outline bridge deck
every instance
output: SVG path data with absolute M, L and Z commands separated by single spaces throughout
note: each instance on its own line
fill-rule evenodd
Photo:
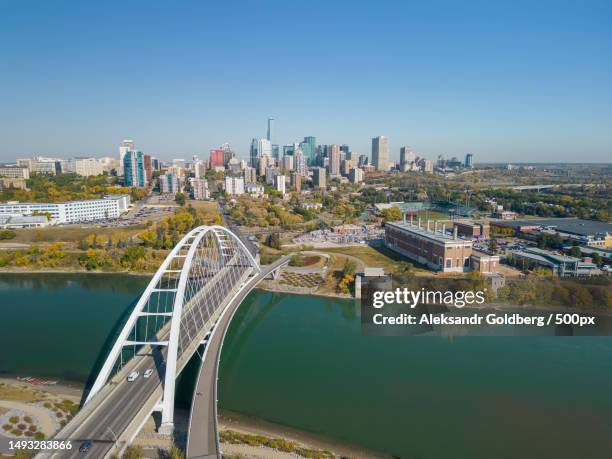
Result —
M 217 377 L 221 351 L 224 337 L 233 316 L 246 295 L 264 278 L 273 271 L 289 261 L 290 256 L 286 256 L 267 266 L 263 266 L 260 274 L 249 281 L 249 286 L 243 290 L 227 308 L 217 325 L 207 344 L 199 374 L 193 398 L 189 425 L 187 455 L 187 459 L 221 458 L 221 453 L 218 442 L 217 395 Z

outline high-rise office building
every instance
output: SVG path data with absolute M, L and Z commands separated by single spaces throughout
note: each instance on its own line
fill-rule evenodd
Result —
M 313 166 L 316 164 L 316 156 L 317 152 L 316 143 L 316 137 L 312 136 L 304 137 L 304 141 L 299 145 L 305 157 L 306 161 L 308 165 Z
M 195 178 L 196 178 L 200 179 L 205 177 L 206 169 L 205 161 L 197 159 L 199 160 L 195 161 L 193 165 L 194 173 Z
M 414 162 L 415 160 L 415 156 L 410 146 L 402 146 L 400 149 L 400 166 L 402 166 L 408 163 Z
M 321 167 L 317 168 L 313 168 L 313 184 L 315 188 L 321 189 L 325 189 L 326 187 L 326 169 Z
M 124 157 L 128 151 L 133 151 L 134 149 L 134 144 L 133 140 L 130 140 L 126 139 L 121 142 L 119 149 L 119 175 L 124 175 L 123 166 L 124 160 L 123 162 Z
M 372 162 L 375 167 L 377 171 L 387 171 L 389 167 L 388 140 L 386 136 L 379 136 L 372 139 Z
M 349 173 L 349 179 L 351 183 L 358 183 L 363 181 L 363 171 L 359 168 L 352 168 Z
M 332 176 L 336 176 L 340 175 L 340 148 L 337 144 L 333 144 L 328 146 L 329 168 L 329 174 Z
M 298 147 L 298 144 L 288 144 L 283 146 L 283 156 L 293 156 L 295 151 L 296 147 Z
M 358 162 L 359 167 L 361 167 L 365 165 L 368 165 L 369 161 L 369 157 L 368 159 L 367 155 L 359 155 Z
M 293 171 L 294 169 L 294 156 L 286 155 L 284 155 L 282 163 L 283 167 L 283 171 L 286 172 Z
M 465 160 L 465 167 L 468 168 L 472 168 L 473 166 L 473 154 L 467 154 Z
M 225 154 L 223 150 L 219 149 L 211 149 L 209 157 L 209 165 L 210 169 L 214 169 L 218 167 L 220 168 L 224 168 L 225 162 Z
M 275 118 L 268 118 L 267 123 L 267 134 L 266 139 L 270 142 L 272 143 L 274 141 L 273 137 L 274 119 Z
M 153 171 L 152 164 L 152 157 L 149 155 L 144 154 L 146 155 L 143 155 L 143 165 L 145 173 L 145 182 L 150 183 L 152 176 Z
M 268 139 L 264 138 L 258 139 L 252 139 L 250 153 L 251 167 L 257 167 L 259 162 L 259 158 L 264 157 L 272 157 L 271 143 Z
M 294 159 L 294 171 L 301 176 L 306 177 L 308 174 L 308 170 L 306 158 L 301 149 L 299 148 L 295 150 Z
M 291 175 L 291 185 L 294 190 L 299 193 L 301 190 L 301 186 L 302 176 L 297 173 L 298 172 L 293 172 Z
M 124 181 L 126 186 L 131 187 L 144 187 L 146 184 L 146 175 L 144 167 L 144 155 L 139 151 L 130 150 L 126 152 L 123 159 Z

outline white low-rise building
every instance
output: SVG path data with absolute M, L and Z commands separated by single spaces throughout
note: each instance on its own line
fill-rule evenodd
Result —
M 9 202 L 4 204 L 0 204 L 0 215 L 24 216 L 33 215 L 49 215 L 50 222 L 64 224 L 101 220 L 105 219 L 116 218 L 128 210 L 130 203 L 130 199 L 129 195 L 110 195 L 100 199 L 83 200 L 53 203 L 31 203 Z

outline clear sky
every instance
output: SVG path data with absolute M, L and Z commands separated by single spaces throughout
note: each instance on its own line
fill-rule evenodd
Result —
M 476 161 L 568 161 L 609 162 L 612 158 L 612 1 L 513 0 L 392 2 L 380 0 L 364 2 L 327 0 L 231 1 L 38 1 L 0 1 L 0 162 L 31 155 L 117 155 L 119 141 L 130 137 L 141 150 L 163 159 L 208 155 L 209 149 L 228 141 L 240 157 L 246 157 L 251 138 L 265 136 L 267 116 L 276 117 L 276 142 L 282 144 L 297 141 L 314 134 L 319 143 L 348 143 L 355 152 L 369 154 L 371 136 L 387 135 L 393 159 L 398 157 L 401 144 L 411 145 L 416 153 L 428 157 L 474 154 Z

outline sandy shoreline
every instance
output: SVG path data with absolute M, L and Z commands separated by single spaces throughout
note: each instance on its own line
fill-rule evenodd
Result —
M 226 410 L 220 410 L 219 417 L 219 426 L 221 431 L 226 430 L 232 430 L 237 432 L 263 436 L 273 438 L 281 438 L 296 442 L 310 449 L 327 450 L 332 452 L 338 456 L 347 457 L 372 458 L 391 458 L 391 455 L 370 450 L 362 446 L 330 438 L 323 435 L 309 432 L 278 424 L 261 419 Z

